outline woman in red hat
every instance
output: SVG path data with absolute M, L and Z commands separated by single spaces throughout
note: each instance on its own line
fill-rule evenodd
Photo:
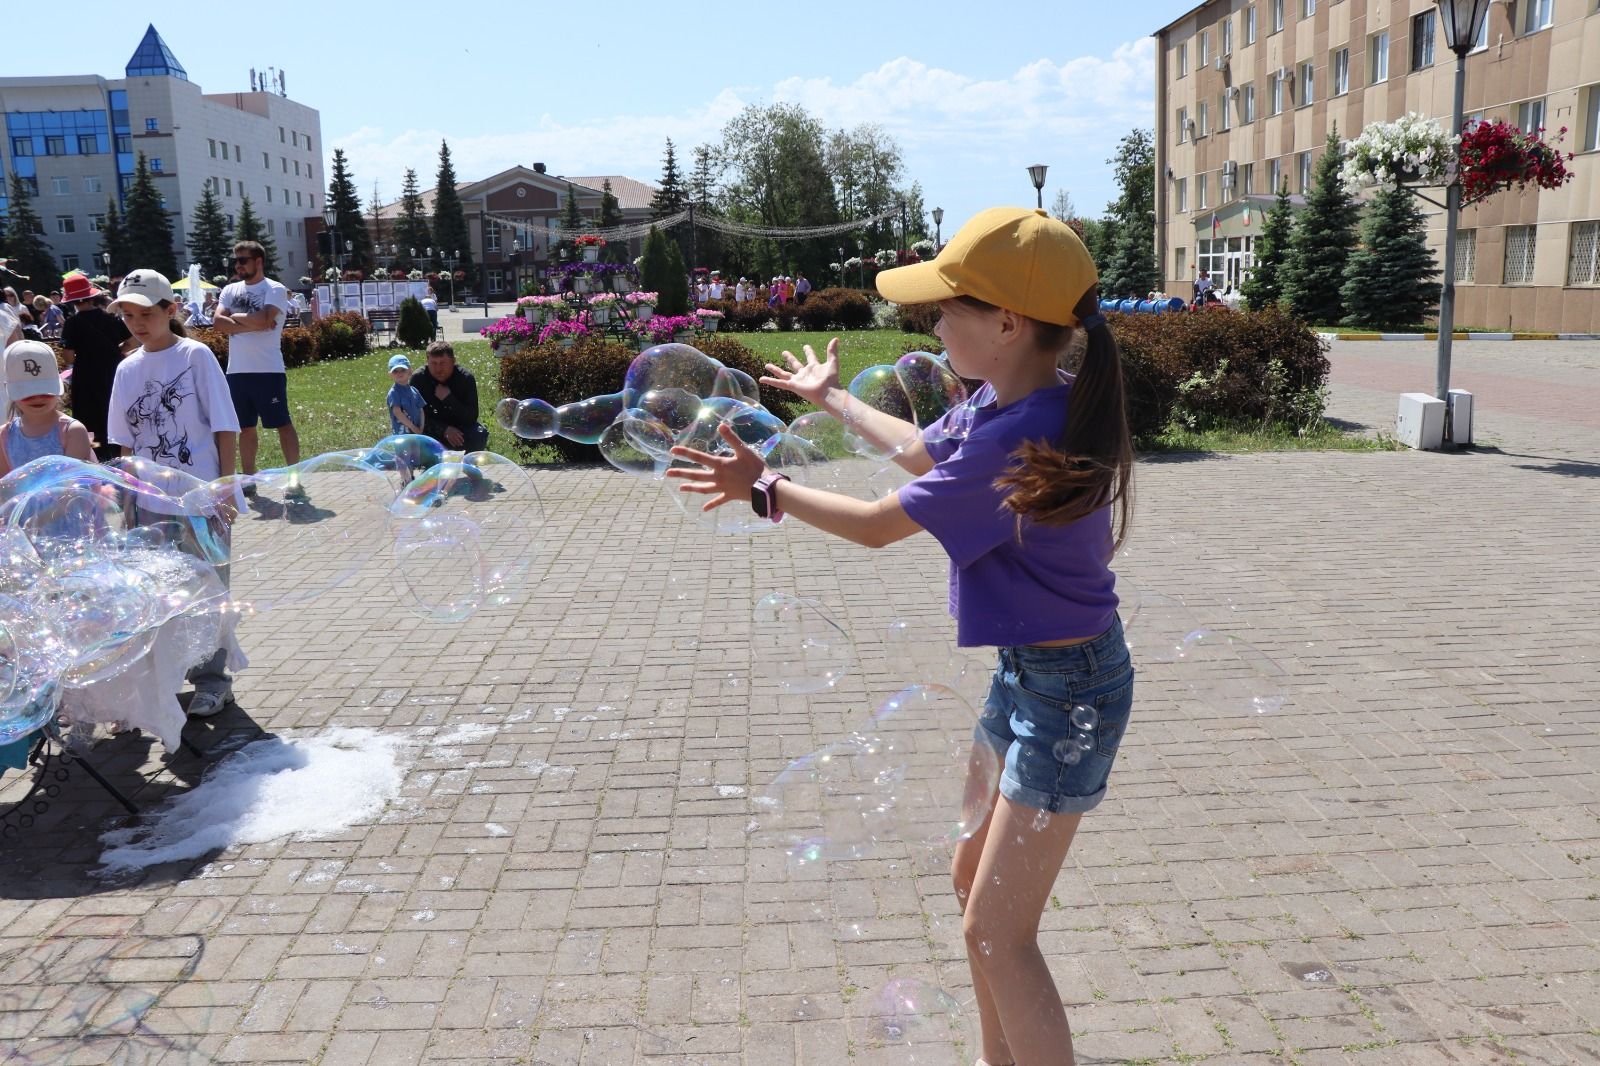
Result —
M 91 283 L 87 276 L 75 272 L 64 277 L 62 303 L 76 305 L 76 312 L 63 324 L 60 342 L 66 362 L 73 367 L 71 408 L 74 416 L 88 428 L 93 439 L 97 456 L 103 461 L 115 457 L 120 450 L 107 442 L 107 415 L 116 369 L 122 358 L 135 345 L 128 330 L 121 320 L 107 311 L 109 296 Z

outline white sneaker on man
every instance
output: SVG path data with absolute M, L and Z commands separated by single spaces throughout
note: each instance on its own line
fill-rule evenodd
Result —
M 197 718 L 207 718 L 217 715 L 235 701 L 231 689 L 221 691 L 199 691 L 195 692 L 187 708 L 187 716 Z

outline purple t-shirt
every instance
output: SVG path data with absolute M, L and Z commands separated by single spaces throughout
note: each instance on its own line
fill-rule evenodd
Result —
M 1005 492 L 993 482 L 1019 465 L 1012 455 L 1026 440 L 1058 442 L 1064 428 L 1071 383 L 1039 390 L 1001 409 L 995 405 L 993 389 L 985 384 L 973 399 L 977 407 L 969 433 L 963 441 L 937 440 L 944 419 L 924 431 L 924 443 L 936 467 L 900 490 L 899 501 L 909 516 L 938 539 L 951 558 L 949 608 L 957 622 L 959 646 L 1011 646 L 1099 635 L 1111 626 L 1118 602 L 1109 565 L 1113 550 L 1109 505 L 1069 525 L 1042 525 L 1023 518 L 1019 531 L 1016 514 L 1004 506 Z

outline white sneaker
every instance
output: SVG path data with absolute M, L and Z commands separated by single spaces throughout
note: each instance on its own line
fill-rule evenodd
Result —
M 197 691 L 193 696 L 187 708 L 188 717 L 208 718 L 218 714 L 235 701 L 231 689 L 218 692 L 208 691 Z

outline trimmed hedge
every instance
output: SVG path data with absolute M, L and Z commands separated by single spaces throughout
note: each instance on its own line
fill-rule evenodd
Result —
M 532 345 L 501 359 L 498 385 L 503 396 L 524 399 L 538 397 L 556 407 L 621 390 L 627 368 L 640 351 L 635 346 L 610 339 L 581 337 L 569 348 L 553 342 Z M 707 355 L 758 379 L 765 372 L 764 363 L 745 344 L 719 333 L 702 338 L 696 346 Z M 580 443 L 556 436 L 543 441 L 517 441 L 524 452 L 542 444 L 553 447 L 566 462 L 603 462 L 597 446 Z M 761 386 L 762 405 L 786 423 L 798 415 L 798 399 L 788 392 Z
M 898 328 L 905 332 L 932 335 L 934 327 L 939 320 L 940 314 L 937 303 L 896 305 L 896 317 Z
M 363 316 L 354 312 L 342 312 L 322 318 L 309 327 L 285 327 L 280 342 L 286 368 L 302 367 L 318 361 L 358 357 L 366 354 L 369 324 Z M 207 346 L 217 358 L 225 371 L 228 363 L 229 337 L 212 327 L 189 326 L 186 330 L 189 337 Z
M 858 330 L 871 328 L 874 318 L 873 307 L 867 296 L 858 290 L 851 289 L 830 288 L 811 292 L 804 302 L 794 305 L 795 315 L 802 329 L 810 331 L 841 330 Z

